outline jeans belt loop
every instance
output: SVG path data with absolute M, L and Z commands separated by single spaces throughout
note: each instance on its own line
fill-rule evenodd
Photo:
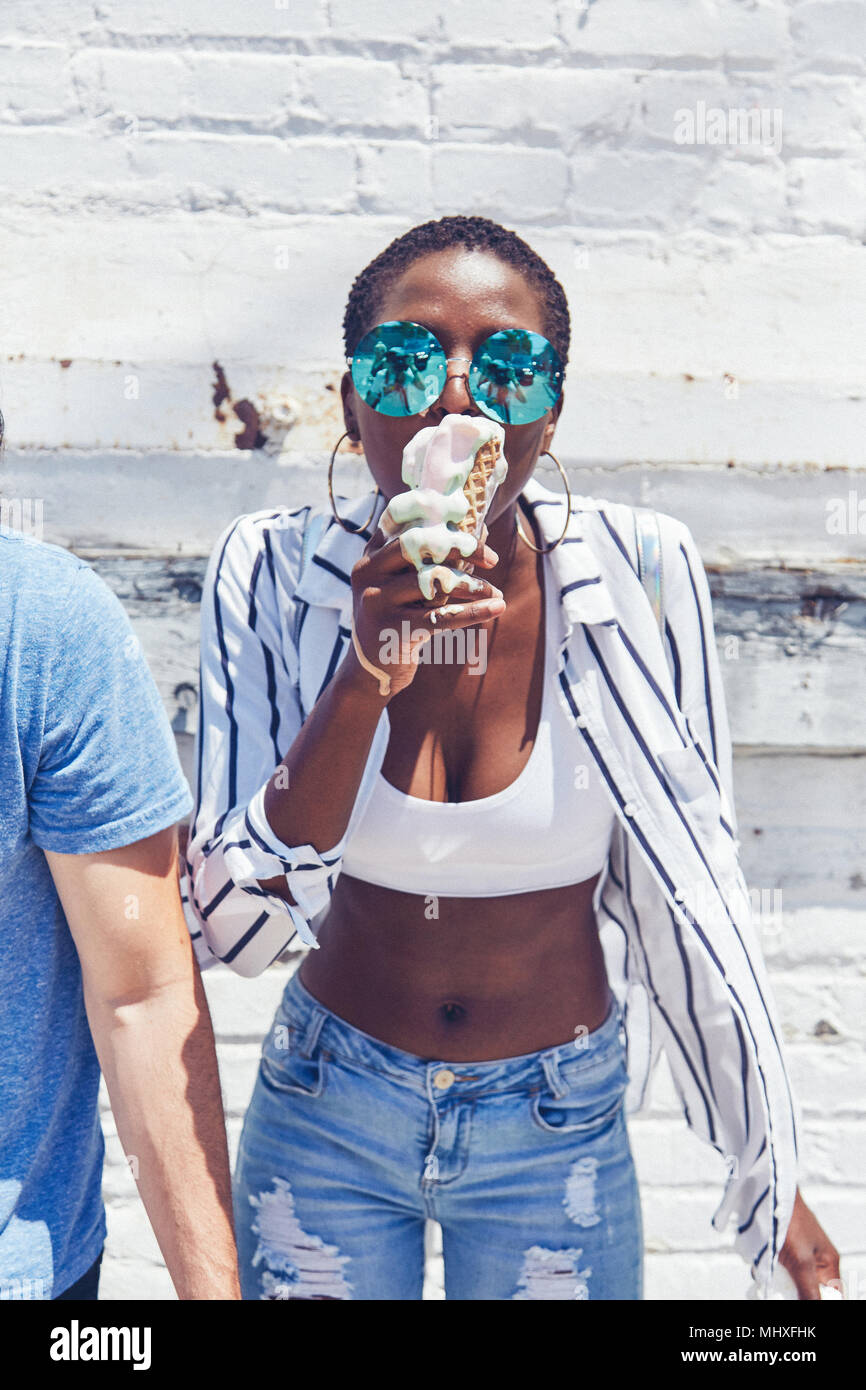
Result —
M 553 1094 L 559 1099 L 568 1093 L 568 1086 L 560 1075 L 558 1057 L 556 1051 L 545 1053 L 541 1059 L 547 1082 Z
M 327 1011 L 317 1005 L 313 1010 L 301 1044 L 301 1055 L 306 1058 L 312 1058 L 323 1024 L 327 1015 Z

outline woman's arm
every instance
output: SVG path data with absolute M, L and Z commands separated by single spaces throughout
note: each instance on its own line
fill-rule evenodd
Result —
M 241 975 L 257 975 L 280 954 L 296 932 L 309 947 L 318 945 L 310 923 L 327 905 L 340 868 L 345 836 L 385 698 L 350 648 L 306 719 L 302 719 L 297 690 L 298 653 L 286 648 L 280 602 L 272 568 L 268 563 L 272 531 L 278 532 L 300 562 L 300 519 L 289 536 L 269 513 L 240 518 L 222 535 L 214 551 L 203 588 L 201 616 L 201 683 L 196 800 L 187 852 L 189 900 L 210 952 Z M 356 629 L 364 650 L 374 662 L 385 629 L 400 631 L 404 617 L 416 628 L 423 616 L 415 570 L 403 558 L 397 541 L 389 544 L 378 530 L 352 572 Z M 482 582 L 480 590 L 459 586 L 449 598 L 455 612 L 439 620 L 441 629 L 493 620 L 499 610 L 491 608 L 492 586 Z M 417 668 L 409 653 L 401 664 L 390 667 L 393 695 L 410 683 Z M 473 562 L 490 567 L 497 560 L 492 550 L 478 548 Z

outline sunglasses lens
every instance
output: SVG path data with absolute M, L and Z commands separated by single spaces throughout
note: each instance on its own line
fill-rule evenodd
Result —
M 505 423 L 524 424 L 538 419 L 555 404 L 561 392 L 563 374 L 560 359 L 551 343 L 541 335 L 527 330 L 507 329 L 491 335 L 476 351 L 469 373 L 469 386 L 473 398 L 481 410 L 491 418 Z
M 403 321 L 389 321 L 375 327 L 363 337 L 352 355 L 351 374 L 358 393 L 368 406 L 382 414 L 403 417 L 419 413 L 437 400 L 444 387 L 446 376 L 446 361 L 444 351 L 434 336 L 420 325 Z

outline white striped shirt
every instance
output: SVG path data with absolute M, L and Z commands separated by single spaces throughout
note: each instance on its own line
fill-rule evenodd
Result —
M 626 1111 L 643 1109 L 653 1064 L 664 1049 L 688 1125 L 726 1159 L 730 1175 L 712 1224 L 720 1231 L 735 1217 L 735 1244 L 762 1286 L 771 1279 L 790 1219 L 797 1185 L 798 1112 L 789 1087 L 779 1027 L 737 851 L 730 737 L 706 576 L 692 535 L 681 521 L 659 512 L 665 609 L 664 642 L 637 570 L 633 509 L 626 504 L 576 496 L 565 539 L 551 554 L 565 623 L 558 654 L 558 692 L 575 730 L 574 762 L 593 756 L 617 814 L 609 855 L 593 898 L 612 989 L 624 1009 L 629 1071 Z M 331 521 L 298 583 L 303 527 L 311 509 L 264 511 L 240 517 L 219 538 L 208 568 L 202 600 L 201 691 L 196 799 L 187 852 L 187 883 L 197 955 L 202 966 L 221 960 L 242 976 L 256 976 L 286 948 L 312 949 L 341 867 L 343 850 L 367 804 L 383 762 L 390 732 L 385 709 L 379 721 L 347 829 L 340 843 L 326 850 L 280 843 L 263 814 L 264 788 L 350 645 L 351 573 L 371 533 L 350 534 Z M 544 544 L 562 533 L 565 502 L 532 478 L 522 493 L 521 507 L 535 512 Z M 297 906 L 263 889 L 259 881 L 283 874 Z M 356 524 L 369 514 L 373 493 L 340 508 Z

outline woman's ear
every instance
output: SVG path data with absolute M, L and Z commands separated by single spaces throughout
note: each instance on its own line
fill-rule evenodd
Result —
M 564 393 L 563 391 L 552 409 L 550 417 L 543 432 L 541 453 L 549 450 L 551 445 L 558 420 L 564 401 Z
M 354 411 L 354 385 L 350 370 L 346 369 L 343 375 L 340 387 L 345 427 L 349 434 L 351 442 L 358 443 L 360 439 L 360 433 Z

